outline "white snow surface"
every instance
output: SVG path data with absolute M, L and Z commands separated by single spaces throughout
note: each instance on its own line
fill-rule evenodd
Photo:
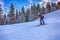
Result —
M 36 26 L 39 25 L 39 19 L 36 20 L 36 21 L 24 23 L 15 24 L 9 25 L 0 26 L 0 40 L 60 40 L 60 10 L 59 10 L 52 12 L 45 15 L 45 21 L 46 25 Z

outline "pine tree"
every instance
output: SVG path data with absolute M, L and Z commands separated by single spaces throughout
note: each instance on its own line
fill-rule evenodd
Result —
M 19 10 L 19 15 L 18 20 L 19 24 L 21 21 L 21 12 Z
M 49 2 L 46 4 L 46 8 L 48 13 L 51 12 L 51 6 Z
M 40 13 L 40 6 L 41 5 L 37 4 L 37 12 Z
M 37 7 L 34 3 L 33 7 L 33 11 L 35 15 L 37 12 Z
M 6 23 L 6 14 L 4 14 L 4 19 L 3 17 L 4 26 Z
M 8 16 L 10 19 L 10 24 L 14 24 L 16 20 L 15 19 L 14 9 L 14 5 L 12 4 L 11 3 L 10 10 Z
M 4 14 L 3 16 L 2 14 L 1 25 L 5 25 L 6 23 L 6 14 Z
M 60 9 L 60 0 L 57 4 L 57 9 Z
M 33 6 L 31 8 L 33 20 L 37 19 L 36 18 L 37 13 L 38 13 L 37 7 L 34 3 Z
M 20 17 L 21 13 L 19 10 L 19 15 Z
M 16 10 L 16 21 L 18 24 L 19 19 L 18 21 L 19 15 L 18 10 Z
M 25 22 L 25 11 L 24 7 L 22 7 L 21 12 L 21 22 Z
M 56 3 L 51 3 L 51 11 L 53 11 L 57 10 L 57 6 Z
M 25 10 L 23 6 L 22 8 L 21 11 L 24 15 L 25 14 Z
M 3 15 L 2 6 L 0 3 L 0 25 L 4 24 L 2 23 L 3 21 L 2 20 L 2 15 L 3 17 L 2 13 Z
M 30 10 L 28 9 L 27 9 L 25 17 L 27 23 L 29 20 L 30 14 Z
M 0 14 L 2 14 L 2 5 L 0 3 Z
M 1 25 L 4 25 L 4 23 L 3 20 L 4 22 L 3 16 L 1 20 Z
M 39 13 L 44 14 L 45 14 L 45 9 L 46 8 L 42 7 L 42 11 Z
M 16 19 L 18 19 L 18 14 L 19 16 L 18 11 L 18 10 L 16 10 Z

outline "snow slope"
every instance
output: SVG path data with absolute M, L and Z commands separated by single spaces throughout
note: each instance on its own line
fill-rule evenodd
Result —
M 35 20 L 37 21 L 31 22 L 23 23 L 11 25 L 8 25 L 0 26 L 0 40 L 60 40 L 60 10 L 57 10 L 57 11 L 50 13 L 49 12 L 46 16 L 45 14 L 45 19 L 46 25 L 38 26 L 37 26 L 39 23 L 39 19 Z

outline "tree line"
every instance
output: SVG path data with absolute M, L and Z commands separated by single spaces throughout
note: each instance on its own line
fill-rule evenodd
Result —
M 39 4 L 35 5 L 34 3 L 31 7 L 32 8 L 27 8 L 27 9 L 26 11 L 24 7 L 21 8 L 21 11 L 20 11 L 17 9 L 15 10 L 13 3 L 11 3 L 9 13 L 8 11 L 7 15 L 3 13 L 2 8 L 0 3 L 0 25 L 15 24 L 18 23 L 28 22 L 36 20 L 38 18 L 39 18 L 38 14 L 40 13 L 45 15 L 46 14 L 50 12 L 52 12 L 56 10 L 60 9 L 60 2 L 56 3 L 58 4 L 54 3 L 51 3 L 51 4 L 48 2 L 45 9 L 45 7 L 40 8 L 40 5 Z

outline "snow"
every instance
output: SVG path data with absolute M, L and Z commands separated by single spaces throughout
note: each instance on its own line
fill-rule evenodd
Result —
M 0 40 L 60 40 L 60 10 L 59 10 L 52 12 L 45 15 L 45 21 L 46 25 L 36 26 L 39 25 L 39 19 L 36 20 L 36 21 L 24 23 L 15 24 L 9 25 L 0 26 Z

